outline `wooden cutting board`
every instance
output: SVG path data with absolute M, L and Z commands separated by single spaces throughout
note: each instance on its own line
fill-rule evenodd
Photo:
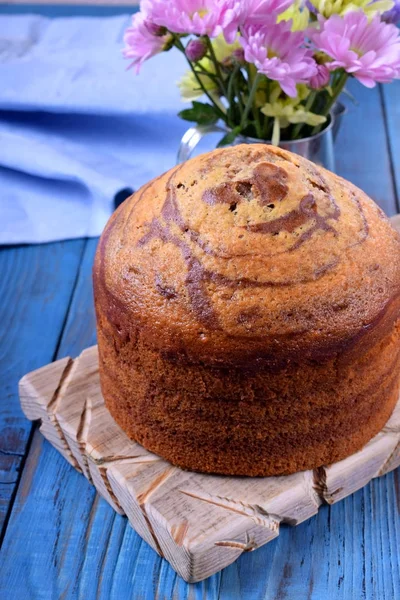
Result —
M 294 526 L 316 514 L 322 502 L 332 504 L 353 493 L 374 478 L 385 474 L 400 465 L 400 401 L 384 429 L 359 452 L 333 465 L 282 477 L 254 478 L 217 476 L 186 472 L 173 466 L 130 440 L 113 420 L 105 406 L 99 383 L 97 346 L 85 350 L 77 359 L 64 358 L 27 375 L 20 381 L 20 395 L 22 408 L 29 420 L 41 420 L 40 431 L 60 453 L 95 486 L 97 490 L 119 514 L 126 514 L 133 528 L 188 582 L 199 581 L 217 572 L 237 559 L 241 553 L 254 550 L 278 536 L 281 522 Z

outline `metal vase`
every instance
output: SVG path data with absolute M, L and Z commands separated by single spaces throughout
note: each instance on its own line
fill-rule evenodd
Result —
M 329 123 L 322 131 L 315 135 L 297 140 L 289 141 L 281 141 L 279 146 L 284 149 L 296 153 L 329 170 L 335 172 L 335 164 L 334 143 L 346 110 L 342 103 L 337 103 L 331 111 Z M 208 126 L 195 126 L 187 130 L 182 137 L 177 157 L 177 163 L 183 162 L 189 159 L 202 138 L 211 133 L 219 132 L 222 134 L 226 134 L 228 130 L 222 126 L 214 125 Z M 247 143 L 270 144 L 271 142 L 243 136 L 238 136 L 233 145 Z

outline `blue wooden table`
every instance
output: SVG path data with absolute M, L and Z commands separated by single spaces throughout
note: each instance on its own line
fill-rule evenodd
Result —
M 159 599 L 246 599 L 381 600 L 400 599 L 400 470 L 373 481 L 362 490 L 334 506 L 323 506 L 317 516 L 297 527 L 283 526 L 278 538 L 255 552 L 246 553 L 233 565 L 202 583 L 188 585 L 132 530 L 126 519 L 117 515 L 95 492 L 94 488 L 63 459 L 24 417 L 19 406 L 17 381 L 27 372 L 66 355 L 77 356 L 81 350 L 96 342 L 91 282 L 91 268 L 97 240 L 82 239 L 35 246 L 3 247 L 0 251 L 0 524 L 1 539 L 0 574 L 0 598 L 5 600 L 72 599 L 92 600 Z M 399 212 L 400 170 L 400 82 L 370 91 L 352 84 L 351 89 L 361 102 L 359 107 L 350 109 L 337 142 L 337 171 L 364 189 L 390 215 Z

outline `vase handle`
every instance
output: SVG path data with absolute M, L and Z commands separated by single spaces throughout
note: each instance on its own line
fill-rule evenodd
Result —
M 192 127 L 185 132 L 181 140 L 177 156 L 177 164 L 184 162 L 189 159 L 191 155 L 202 138 L 207 134 L 219 132 L 226 133 L 226 129 L 223 128 L 216 125 L 197 126 Z

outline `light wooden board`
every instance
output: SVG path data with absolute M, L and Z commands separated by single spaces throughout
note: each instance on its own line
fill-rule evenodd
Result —
M 97 346 L 85 350 L 76 360 L 65 358 L 26 375 L 20 382 L 21 407 L 30 420 L 41 419 L 41 432 L 73 466 L 82 472 L 116 511 L 127 516 L 132 526 L 155 551 L 166 559 L 185 580 L 191 582 L 199 581 L 217 572 L 234 561 L 244 552 L 252 551 L 278 536 L 281 522 L 294 526 L 315 515 L 322 503 L 332 504 L 358 490 L 372 479 L 388 472 L 400 464 L 400 401 L 385 428 L 359 452 L 334 465 L 283 477 L 256 478 L 224 477 L 187 472 L 173 466 L 129 439 L 113 420 L 106 408 L 100 391 L 97 356 Z

